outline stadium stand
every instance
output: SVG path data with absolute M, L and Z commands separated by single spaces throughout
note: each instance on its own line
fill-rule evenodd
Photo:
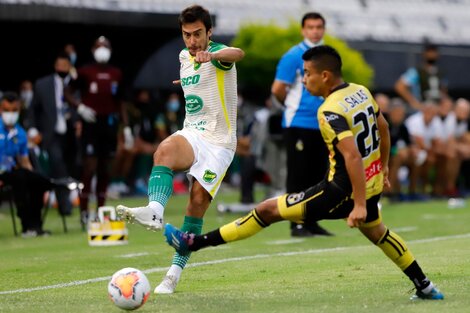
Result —
M 322 12 L 329 22 L 327 27 L 331 33 L 346 40 L 368 40 L 417 43 L 422 42 L 424 38 L 440 44 L 465 45 L 470 41 L 470 26 L 467 22 L 470 0 L 338 0 L 332 1 L 310 0 L 235 0 L 231 1 L 219 0 L 208 0 L 203 2 L 217 17 L 217 27 L 214 34 L 223 35 L 233 35 L 243 23 L 255 22 L 275 22 L 283 26 L 307 11 L 314 10 Z M 98 10 L 136 12 L 161 13 L 178 13 L 182 8 L 195 2 L 190 0 L 41 0 L 0 0 L 0 4 L 36 4 L 75 8 L 85 8 Z

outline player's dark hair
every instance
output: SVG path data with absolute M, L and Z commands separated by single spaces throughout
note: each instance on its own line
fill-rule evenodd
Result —
M 306 20 L 311 19 L 318 19 L 322 20 L 323 24 L 323 27 L 327 26 L 326 25 L 326 21 L 322 15 L 320 13 L 316 12 L 307 12 L 303 17 L 301 22 L 301 26 L 304 27 Z
M 326 45 L 322 45 L 311 48 L 304 53 L 302 57 L 303 61 L 311 61 L 315 63 L 315 67 L 320 71 L 324 71 L 324 70 L 332 72 L 335 76 L 341 76 L 342 74 L 341 72 L 342 62 L 341 58 L 339 54 L 335 49 L 330 46 Z
M 212 20 L 209 11 L 203 7 L 199 5 L 192 5 L 192 6 L 185 8 L 181 13 L 178 19 L 179 24 L 181 29 L 183 24 L 189 23 L 193 23 L 197 21 L 201 21 L 204 25 L 206 27 L 206 31 L 209 31 L 212 27 Z
M 17 93 L 12 91 L 7 91 L 5 92 L 4 92 L 1 98 L 1 101 L 6 101 L 11 103 L 17 101 L 19 101 L 19 97 Z

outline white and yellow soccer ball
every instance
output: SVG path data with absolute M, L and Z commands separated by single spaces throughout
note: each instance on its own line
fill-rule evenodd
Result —
M 122 309 L 129 310 L 135 310 L 142 306 L 148 300 L 150 293 L 150 285 L 148 280 L 144 273 L 138 269 L 127 267 L 129 268 L 124 268 L 114 273 L 108 284 L 108 293 L 111 300 L 115 305 Z

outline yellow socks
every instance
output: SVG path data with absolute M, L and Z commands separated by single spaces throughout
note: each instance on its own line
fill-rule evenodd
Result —
M 401 270 L 405 270 L 415 259 L 411 252 L 408 249 L 405 243 L 400 236 L 391 231 L 387 229 L 383 236 L 376 244 Z
M 246 216 L 226 225 L 222 226 L 219 230 L 221 236 L 225 242 L 237 241 L 254 235 L 268 225 L 260 219 L 256 212 L 255 208 Z

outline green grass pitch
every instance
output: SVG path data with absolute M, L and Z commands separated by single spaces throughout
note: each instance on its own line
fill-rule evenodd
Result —
M 348 228 L 344 221 L 321 221 L 322 225 L 336 234 L 330 238 L 312 238 L 292 240 L 289 234 L 287 222 L 279 223 L 244 241 L 209 249 L 193 254 L 175 294 L 164 296 L 152 295 L 139 312 L 342 312 L 470 312 L 470 199 L 465 208 L 449 210 L 445 201 L 437 201 L 418 203 L 389 204 L 384 201 L 383 216 L 385 224 L 402 236 L 427 274 L 445 294 L 445 301 L 409 301 L 412 285 L 408 279 L 379 249 L 368 242 L 357 230 Z M 82 231 L 78 222 L 78 209 L 68 218 L 69 233 L 64 233 L 56 210 L 50 211 L 44 228 L 54 231 L 49 238 L 14 238 L 8 209 L 4 203 L 0 211 L 0 312 L 120 312 L 107 297 L 107 283 L 113 273 L 122 267 L 135 267 L 145 272 L 151 283 L 152 290 L 159 283 L 171 261 L 173 250 L 165 244 L 162 233 L 151 233 L 135 225 L 129 225 L 129 245 L 108 247 L 92 247 L 88 245 L 86 233 Z M 181 226 L 187 196 L 175 196 L 170 201 L 165 213 L 166 221 Z M 240 216 L 235 214 L 217 214 L 214 202 L 206 215 L 204 231 L 211 230 Z M 110 206 L 122 203 L 132 206 L 147 203 L 145 198 L 130 198 L 109 202 Z M 218 201 L 236 201 L 239 193 L 225 192 L 218 195 Z

